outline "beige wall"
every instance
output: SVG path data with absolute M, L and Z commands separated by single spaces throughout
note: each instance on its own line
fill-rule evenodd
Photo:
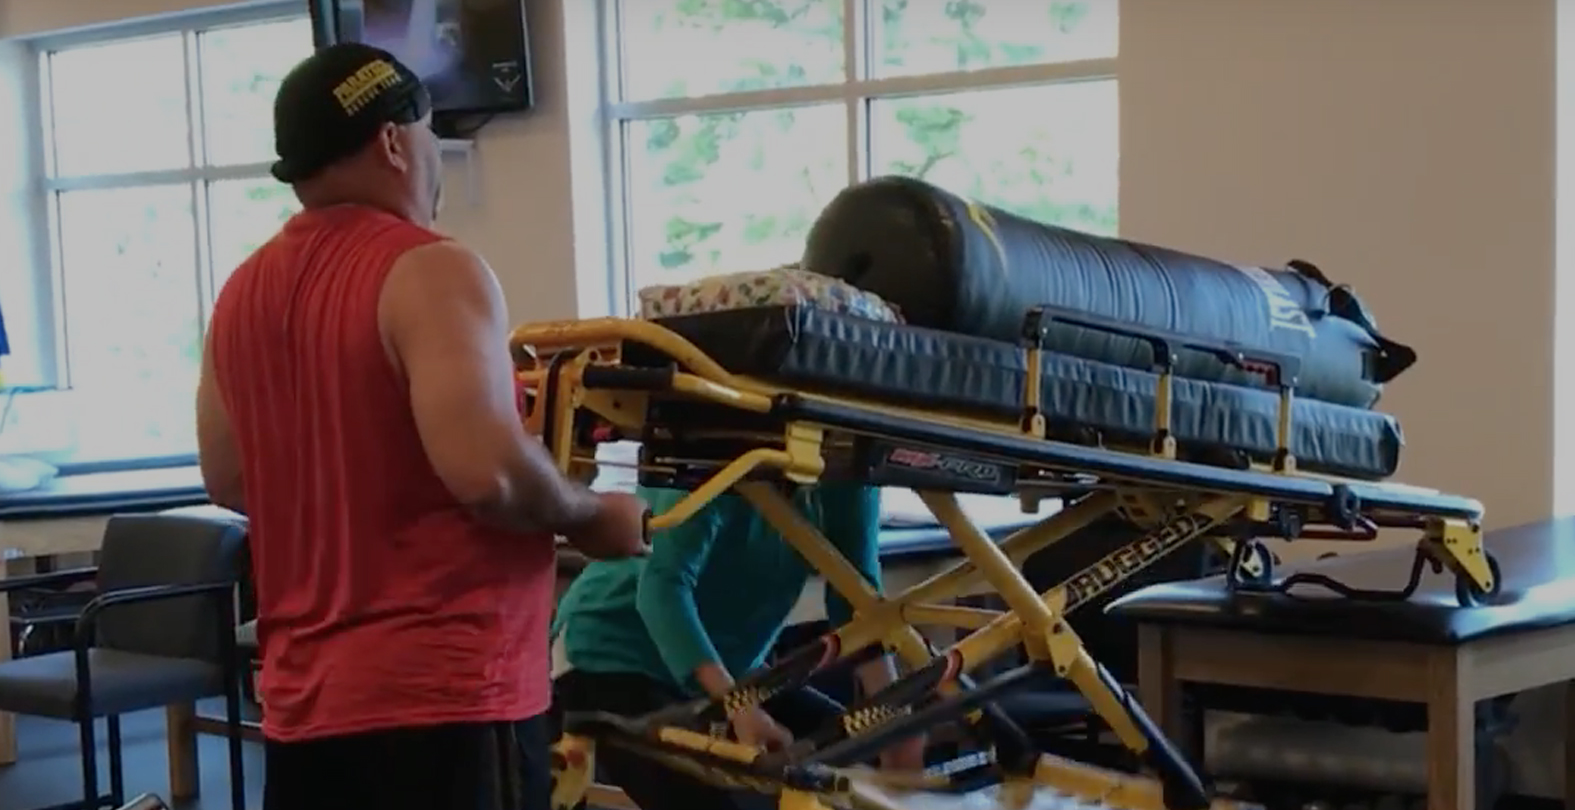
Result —
M 1540 517 L 1552 509 L 1555 42 L 1554 0 L 1387 2 L 1363 0 L 1128 0 L 1123 11 L 1121 219 L 1123 234 L 1243 260 L 1275 262 L 1298 256 L 1319 263 L 1334 279 L 1356 285 L 1389 333 L 1419 349 L 1420 362 L 1388 390 L 1382 406 L 1402 418 L 1408 443 L 1401 479 L 1471 494 L 1486 502 L 1493 526 Z
M 1418 347 L 1422 360 L 1389 393 L 1383 405 L 1404 419 L 1409 445 L 1402 479 L 1476 495 L 1487 503 L 1493 525 L 1539 517 L 1552 509 L 1555 40 L 1554 0 L 1386 2 L 1353 0 L 1125 0 L 1122 18 L 1122 226 L 1127 235 L 1242 261 L 1312 260 L 1365 295 L 1392 336 Z M 605 302 L 600 209 L 593 194 L 574 193 L 570 167 L 596 185 L 591 99 L 568 79 L 594 86 L 586 70 L 565 70 L 563 61 L 588 65 L 592 44 L 589 18 L 563 18 L 559 2 L 531 3 L 540 108 L 529 118 L 495 123 L 481 136 L 481 205 L 470 208 L 458 187 L 446 227 L 479 245 L 498 267 L 516 318 L 568 317 Z M 26 34 L 181 6 L 182 0 L 0 0 L 0 36 Z M 593 251 L 580 259 L 579 284 L 573 271 L 577 249 Z

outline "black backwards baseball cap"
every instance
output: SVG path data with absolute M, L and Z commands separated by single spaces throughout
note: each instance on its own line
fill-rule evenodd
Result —
M 303 181 L 367 145 L 385 124 L 408 125 L 420 121 L 431 109 L 431 96 L 416 74 L 387 51 L 361 43 L 340 43 L 321 49 L 295 67 L 283 79 L 274 103 L 275 148 L 279 159 L 270 170 L 278 181 L 289 184 Z

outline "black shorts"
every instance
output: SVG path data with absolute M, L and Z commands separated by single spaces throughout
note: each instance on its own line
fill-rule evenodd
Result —
M 341 810 L 358 807 L 399 810 L 548 810 L 551 788 L 549 749 L 551 732 L 545 715 L 513 723 L 472 723 L 396 729 L 289 743 L 265 742 L 265 781 L 263 810 Z

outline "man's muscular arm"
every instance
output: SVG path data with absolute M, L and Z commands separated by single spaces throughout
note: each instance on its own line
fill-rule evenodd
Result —
M 229 419 L 215 378 L 211 331 L 204 347 L 197 393 L 197 432 L 199 465 L 205 488 L 211 501 L 219 506 L 244 514 L 244 505 L 240 458 Z
M 525 431 L 519 417 L 507 341 L 508 330 L 503 296 L 492 270 L 479 256 L 455 242 L 439 242 L 412 250 L 395 262 L 380 297 L 379 318 L 389 356 L 406 377 L 416 425 L 430 463 L 455 498 L 489 523 L 516 530 L 545 530 L 570 535 L 602 519 L 603 499 L 560 474 L 544 445 Z

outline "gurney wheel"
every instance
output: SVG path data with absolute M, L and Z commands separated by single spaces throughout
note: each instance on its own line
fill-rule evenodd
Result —
M 1251 587 L 1268 585 L 1273 582 L 1275 565 L 1278 561 L 1275 555 L 1266 544 L 1258 540 L 1244 540 L 1238 545 L 1231 562 L 1230 578 L 1237 584 Z M 1257 565 L 1257 572 L 1250 571 L 1247 565 L 1249 561 Z
M 1455 578 L 1455 586 L 1457 601 L 1461 607 L 1471 607 L 1483 605 L 1493 600 L 1502 592 L 1502 578 L 1499 564 L 1495 557 L 1490 553 L 1485 556 L 1493 581 L 1491 589 L 1485 592 L 1480 589 L 1468 577 L 1457 574 Z

